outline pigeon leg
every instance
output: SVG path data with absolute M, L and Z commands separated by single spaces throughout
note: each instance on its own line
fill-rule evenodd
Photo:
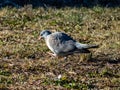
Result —
M 56 57 L 57 55 L 53 53 L 47 52 L 49 55 Z

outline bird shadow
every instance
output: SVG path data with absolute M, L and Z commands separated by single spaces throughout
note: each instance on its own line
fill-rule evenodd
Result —
M 107 57 L 94 57 L 96 58 L 92 58 L 87 61 L 90 62 L 105 64 L 107 63 L 112 64 L 120 64 L 120 58 L 116 59 L 111 59 Z

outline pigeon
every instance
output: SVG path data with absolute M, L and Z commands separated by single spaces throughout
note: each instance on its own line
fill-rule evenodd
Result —
M 40 32 L 39 40 L 40 39 L 44 38 L 45 41 L 47 46 L 48 46 L 48 48 L 54 53 L 48 53 L 51 54 L 51 55 L 56 57 L 57 56 L 65 56 L 65 57 L 69 55 L 71 55 L 75 53 L 89 53 L 91 52 L 87 49 L 94 48 L 98 48 L 98 45 L 93 45 L 83 44 L 78 42 L 68 35 L 62 32 L 56 32 L 52 33 L 52 32 L 48 30 L 44 30 Z

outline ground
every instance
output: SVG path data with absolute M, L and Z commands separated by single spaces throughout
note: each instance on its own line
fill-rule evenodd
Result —
M 120 88 L 120 8 L 103 8 L 98 6 L 91 8 L 74 8 L 66 7 L 58 9 L 52 8 L 33 8 L 29 6 L 24 7 L 19 9 L 7 7 L 0 9 L 0 88 L 7 90 L 27 90 L 32 89 L 32 90 L 36 89 L 41 90 L 51 90 L 56 89 L 60 90 L 81 89 L 90 89 L 119 90 Z M 99 45 L 99 48 L 89 50 L 92 52 L 89 54 L 75 54 L 71 56 L 68 56 L 66 60 L 62 58 L 54 58 L 46 53 L 50 51 L 43 40 L 40 41 L 38 40 L 39 32 L 44 29 L 49 29 L 53 32 L 57 31 L 61 31 L 66 33 L 71 36 L 78 41 L 82 43 L 95 44 Z

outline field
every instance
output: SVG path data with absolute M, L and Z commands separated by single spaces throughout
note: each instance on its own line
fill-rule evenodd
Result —
M 85 89 L 83 90 L 91 89 L 95 90 L 99 89 L 108 90 L 120 90 L 120 8 L 103 8 L 98 6 L 91 8 L 84 8 L 86 7 L 79 8 L 75 8 L 67 7 L 58 9 L 52 8 L 34 8 L 34 9 L 30 6 L 26 6 L 19 9 L 7 7 L 0 9 L 0 89 L 3 90 L 56 90 Z M 53 32 L 58 31 L 64 32 L 68 34 L 78 41 L 82 43 L 95 44 L 99 45 L 99 48 L 91 49 L 91 54 L 75 54 L 69 57 L 65 60 L 62 58 L 53 58 L 46 53 L 50 51 L 43 40 L 39 41 L 38 38 L 40 31 L 44 29 L 49 29 Z

